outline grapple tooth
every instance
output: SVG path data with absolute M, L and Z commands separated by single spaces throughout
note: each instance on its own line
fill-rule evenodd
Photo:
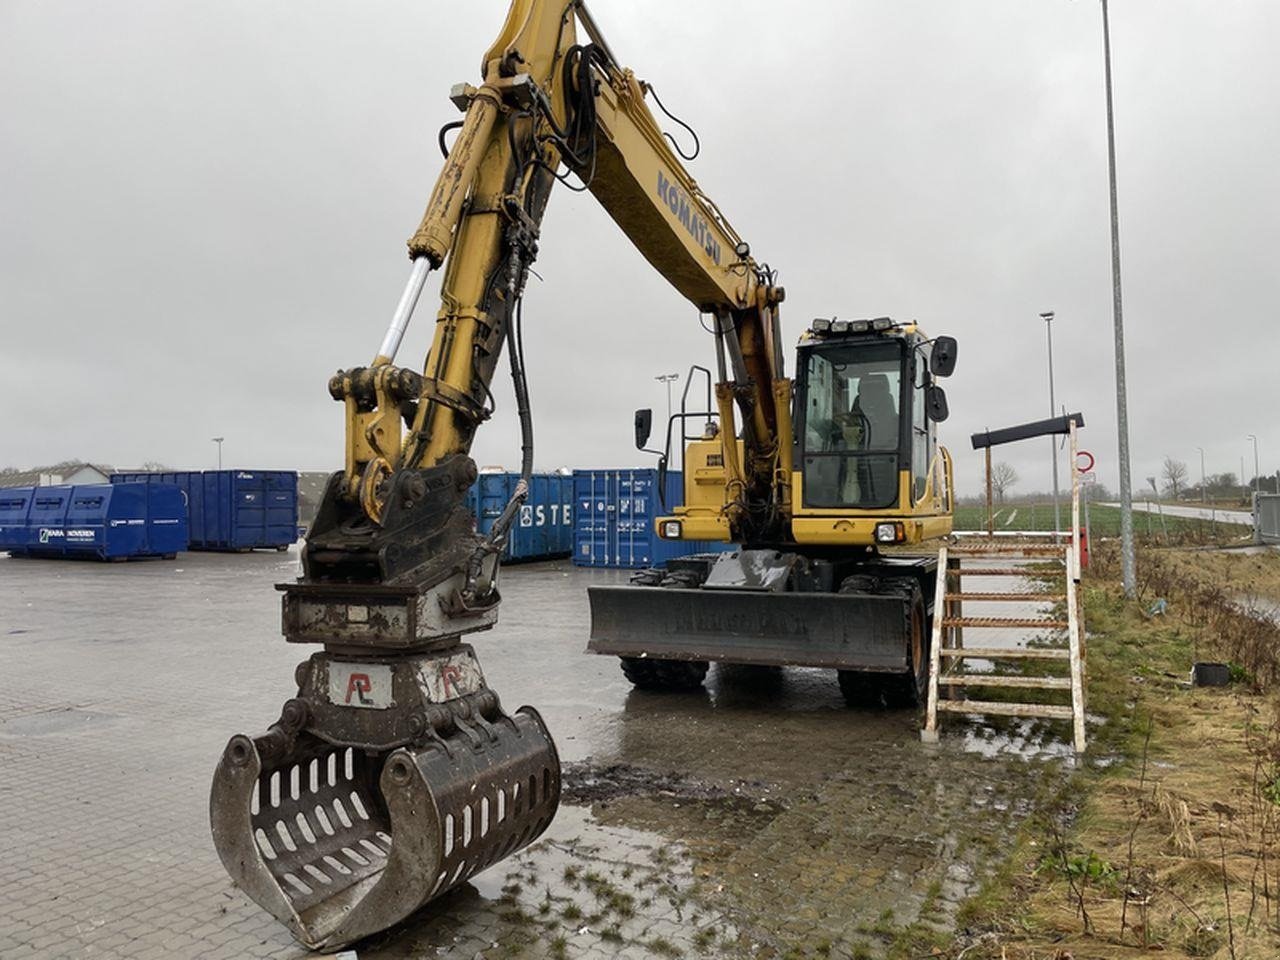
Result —
M 560 767 L 554 744 L 539 714 L 525 706 L 514 715 L 456 723 L 448 732 L 424 743 L 382 750 L 336 747 L 310 732 L 299 733 L 286 753 L 258 749 L 267 738 L 232 737 L 216 770 L 210 801 L 214 842 L 224 866 L 244 892 L 289 927 L 297 939 L 312 949 L 342 946 L 395 924 L 432 899 L 536 839 L 554 818 L 560 795 Z

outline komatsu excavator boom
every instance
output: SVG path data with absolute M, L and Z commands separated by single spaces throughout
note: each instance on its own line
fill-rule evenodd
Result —
M 868 563 L 877 541 L 909 542 L 950 529 L 949 461 L 935 447 L 923 397 L 946 406 L 930 375 L 929 343 L 913 325 L 815 326 L 803 345 L 798 395 L 786 377 L 778 309 L 785 293 L 681 163 L 645 102 L 649 87 L 616 60 L 581 0 L 514 0 L 498 38 L 482 58 L 480 86 L 457 85 L 450 98 L 465 113 L 454 138 L 418 228 L 410 239 L 411 276 L 372 362 L 336 373 L 328 390 L 346 409 L 344 468 L 332 476 L 304 543 L 302 577 L 282 586 L 285 640 L 321 648 L 297 668 L 297 692 L 264 735 L 232 737 L 217 767 L 211 794 L 212 835 L 222 861 L 240 887 L 312 948 L 338 947 L 384 928 L 540 836 L 559 805 L 560 769 L 552 737 L 535 709 L 505 712 L 463 636 L 493 627 L 499 606 L 499 558 L 527 489 L 524 482 L 488 534 L 476 533 L 464 497 L 478 470 L 468 454 L 476 431 L 493 410 L 489 384 L 506 345 L 522 431 L 522 473 L 533 469 L 532 427 L 524 371 L 521 300 L 550 192 L 568 170 L 590 190 L 644 257 L 714 325 L 718 374 L 714 410 L 702 411 L 720 430 L 686 451 L 686 503 L 660 525 L 663 536 L 731 540 L 745 546 L 727 557 L 757 578 L 735 597 L 719 560 L 703 558 L 647 580 L 667 585 L 678 616 L 730 601 L 761 621 L 748 632 L 768 640 L 782 591 L 834 591 L 861 570 L 865 579 L 840 596 L 841 639 L 874 609 L 876 644 L 830 653 L 830 637 L 816 639 L 823 665 L 916 677 L 925 611 L 918 587 L 926 568 Z M 593 595 L 593 650 L 619 654 L 636 682 L 686 681 L 710 659 L 761 659 L 735 648 L 724 629 L 709 639 L 668 630 L 645 667 L 653 637 L 615 626 L 641 586 Z M 433 340 L 422 368 L 398 367 L 395 358 L 429 273 L 444 271 Z M 948 373 L 955 342 L 933 343 L 933 372 Z M 805 663 L 793 635 L 778 656 Z

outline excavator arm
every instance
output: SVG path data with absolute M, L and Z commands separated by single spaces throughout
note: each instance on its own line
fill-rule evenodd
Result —
M 416 233 L 409 239 L 412 275 L 372 366 L 338 373 L 330 392 L 347 403 L 347 445 L 340 516 L 358 512 L 379 523 L 397 472 L 433 467 L 468 451 L 476 429 L 488 414 L 489 385 L 504 343 L 518 328 L 518 307 L 528 269 L 535 258 L 543 209 L 562 163 L 580 178 L 646 259 L 691 303 L 714 318 L 722 387 L 718 390 L 732 532 L 746 540 L 768 535 L 757 518 L 780 515 L 768 507 L 787 496 L 784 433 L 775 387 L 784 381 L 778 307 L 784 293 L 751 257 L 749 248 L 699 186 L 669 144 L 645 101 L 646 86 L 617 62 L 581 3 L 517 0 L 497 41 L 484 56 L 482 86 L 455 88 L 454 100 L 467 111 Z M 395 355 L 429 271 L 446 270 L 434 340 L 421 375 L 393 367 Z M 733 403 L 742 417 L 746 464 L 739 462 Z M 523 371 L 517 354 L 513 375 L 524 417 Z M 577 44 L 576 21 L 581 18 L 593 42 Z M 410 428 L 401 436 L 402 417 Z
M 490 384 L 505 345 L 509 355 L 522 433 L 522 469 L 526 480 L 533 464 L 532 426 L 524 373 L 520 303 L 549 195 L 568 170 L 592 192 L 643 255 L 691 303 L 714 318 L 720 374 L 717 389 L 726 490 L 722 521 L 726 532 L 747 541 L 778 536 L 790 492 L 790 385 L 784 376 L 777 311 L 784 294 L 671 149 L 646 103 L 646 87 L 618 63 L 580 0 L 514 0 L 499 36 L 482 58 L 480 86 L 455 86 L 451 99 L 465 112 L 410 246 L 410 278 L 372 362 L 335 373 L 328 390 L 346 409 L 344 469 L 331 477 L 303 548 L 303 577 L 283 585 L 283 633 L 288 641 L 322 646 L 297 671 L 298 691 L 264 735 L 232 737 L 217 768 L 210 799 L 214 844 L 236 883 L 310 947 L 335 947 L 382 929 L 540 836 L 557 809 L 560 785 L 555 746 L 536 710 L 504 711 L 463 637 L 497 622 L 499 561 L 507 532 L 527 491 L 524 483 L 487 535 L 476 534 L 464 498 L 478 471 L 468 455 L 476 431 L 492 412 Z M 430 350 L 421 370 L 395 365 L 403 336 L 432 271 L 442 271 L 440 304 Z

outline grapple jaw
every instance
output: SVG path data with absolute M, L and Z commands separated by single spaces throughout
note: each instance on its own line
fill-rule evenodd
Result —
M 280 721 L 258 739 L 239 735 L 229 741 L 215 773 L 210 802 L 213 839 L 224 866 L 246 894 L 288 926 L 296 938 L 311 949 L 338 947 L 389 927 L 484 868 L 534 841 L 552 821 L 560 798 L 560 768 L 554 744 L 537 711 L 527 706 L 508 716 L 485 684 L 470 648 L 460 645 L 449 652 L 385 657 L 394 701 L 384 706 L 338 706 L 322 693 L 333 688 L 334 674 L 351 675 L 353 663 L 320 653 L 300 667 L 300 696 L 286 703 Z M 456 681 L 444 686 L 448 699 L 434 699 L 431 678 L 442 673 Z M 470 659 L 473 668 L 459 687 L 459 663 Z

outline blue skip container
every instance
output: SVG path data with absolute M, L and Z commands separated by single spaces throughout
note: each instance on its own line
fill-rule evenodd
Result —
M 579 470 L 574 472 L 574 540 L 573 563 L 579 566 L 637 569 L 665 565 L 668 560 L 694 553 L 720 552 L 736 548 L 734 544 L 716 541 L 675 541 L 659 538 L 654 525 L 655 519 L 664 513 L 663 503 L 658 494 L 658 470 L 651 468 L 628 470 Z M 669 471 L 666 476 L 666 511 L 683 503 L 682 472 Z
M 45 486 L 0 489 L 0 550 L 18 556 L 120 560 L 158 556 L 171 558 L 187 547 L 187 518 L 182 492 L 174 484 L 122 483 Z
M 573 477 L 567 474 L 537 473 L 531 476 L 528 496 L 509 532 L 504 561 L 535 561 L 569 557 L 573 548 Z M 468 492 L 468 505 L 476 519 L 477 532 L 487 534 L 508 503 L 520 478 L 517 472 L 482 472 Z
M 297 474 L 291 471 L 219 470 L 152 473 L 119 473 L 111 475 L 112 483 L 144 482 L 177 485 L 186 497 L 192 550 L 219 551 L 246 551 L 263 548 L 283 551 L 297 539 Z

